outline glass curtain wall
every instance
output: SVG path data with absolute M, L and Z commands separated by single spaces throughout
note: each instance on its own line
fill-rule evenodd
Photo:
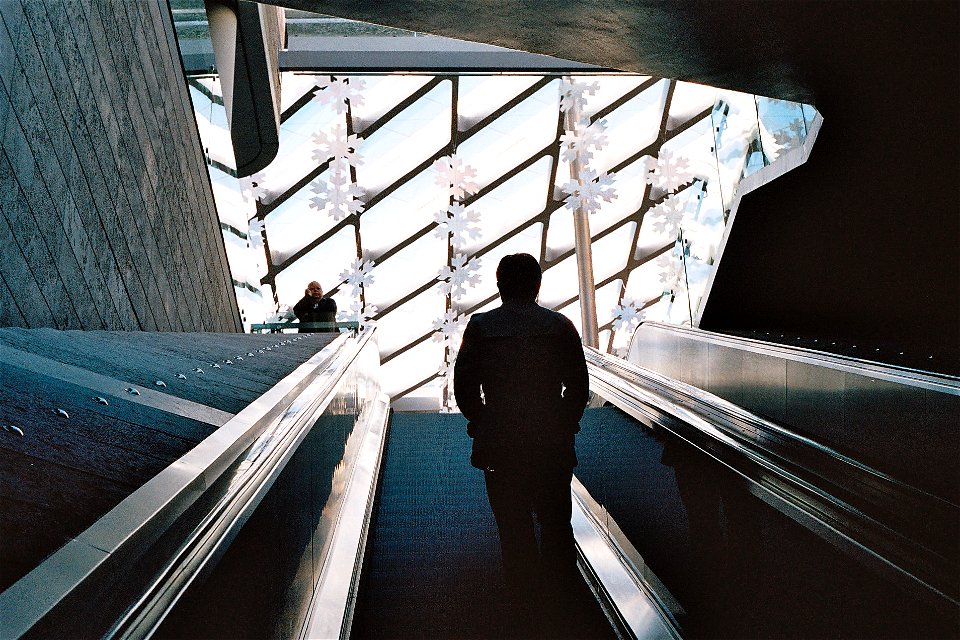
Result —
M 217 76 L 192 76 L 189 81 L 244 324 L 287 317 L 309 281 L 317 280 L 338 305 L 339 319 L 377 323 L 384 387 L 399 407 L 451 408 L 452 394 L 445 393 L 463 328 L 470 314 L 499 305 L 494 273 L 501 256 L 524 251 L 538 257 L 545 271 L 539 302 L 568 316 L 579 329 L 580 316 L 572 215 L 577 207 L 589 212 L 601 349 L 622 354 L 641 319 L 693 325 L 721 245 L 740 182 L 802 145 L 815 112 L 810 106 L 670 80 L 630 74 L 558 76 L 526 74 L 384 74 L 339 76 L 283 73 L 280 151 L 274 162 L 257 175 L 237 179 Z

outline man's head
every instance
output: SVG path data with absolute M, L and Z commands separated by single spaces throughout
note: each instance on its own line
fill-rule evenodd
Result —
M 501 260 L 496 271 L 497 285 L 502 299 L 507 300 L 534 301 L 538 295 L 541 283 L 542 275 L 539 263 L 531 254 L 520 253 L 505 256 Z
M 317 281 L 313 281 L 308 284 L 306 289 L 305 294 L 315 299 L 319 299 L 323 297 L 323 291 L 321 286 Z

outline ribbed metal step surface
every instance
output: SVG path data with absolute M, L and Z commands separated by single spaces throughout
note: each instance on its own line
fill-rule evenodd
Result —
M 471 440 L 466 435 L 466 420 L 459 414 L 395 413 L 392 420 L 382 474 L 382 482 L 351 632 L 351 638 L 486 638 L 510 636 L 513 632 L 504 596 L 498 535 L 485 491 L 482 473 L 469 465 Z M 526 630 L 543 637 L 612 638 L 615 634 L 585 584 L 582 590 L 569 596 L 577 605 L 561 612 L 543 610 L 543 617 Z

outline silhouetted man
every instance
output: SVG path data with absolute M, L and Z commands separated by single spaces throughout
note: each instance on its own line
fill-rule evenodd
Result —
M 303 298 L 294 305 L 294 313 L 300 323 L 314 323 L 319 322 L 334 323 L 336 319 L 337 305 L 333 299 L 324 297 L 321 285 L 314 280 L 308 284 Z M 336 328 L 300 328 L 298 333 L 323 332 L 336 332 Z
M 473 439 L 471 464 L 484 471 L 487 494 L 499 529 L 506 586 L 521 607 L 543 589 L 577 576 L 576 555 L 571 524 L 570 478 L 577 463 L 574 440 L 588 397 L 588 376 L 581 343 L 576 329 L 566 317 L 536 304 L 542 276 L 539 264 L 530 254 L 516 254 L 503 257 L 495 274 L 503 305 L 492 311 L 474 314 L 467 326 L 456 363 L 454 385 L 456 401 L 468 422 L 468 433 Z M 540 526 L 540 545 L 537 541 L 535 523 Z

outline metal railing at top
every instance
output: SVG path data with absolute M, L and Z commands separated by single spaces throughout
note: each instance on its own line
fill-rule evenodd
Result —
M 343 329 L 351 331 L 355 334 L 359 332 L 359 323 L 356 321 L 348 321 L 344 322 L 285 322 L 257 323 L 251 324 L 251 333 L 267 331 L 274 332 L 280 332 L 291 329 L 307 329 L 323 331 L 337 332 Z

